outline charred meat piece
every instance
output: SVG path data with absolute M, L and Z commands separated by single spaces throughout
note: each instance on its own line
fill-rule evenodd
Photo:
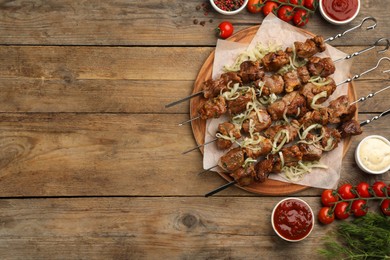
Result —
M 268 138 L 274 141 L 275 136 L 280 132 L 283 131 L 287 131 L 289 139 L 288 140 L 286 143 L 293 142 L 291 141 L 295 140 L 298 135 L 298 129 L 293 125 L 298 125 L 298 121 L 294 120 L 288 125 L 275 125 L 270 127 L 264 131 L 264 135 Z M 280 138 L 277 140 L 277 144 L 279 144 L 282 140 L 282 138 Z
M 322 97 L 318 99 L 315 103 L 316 105 L 321 104 L 327 100 L 329 96 L 331 96 L 335 90 L 336 89 L 336 85 L 333 79 L 329 77 L 324 81 L 329 83 L 325 85 L 317 85 L 313 83 L 306 83 L 300 91 L 300 95 L 301 94 L 306 98 L 307 104 L 310 108 L 313 102 L 313 98 L 318 94 L 323 93 L 321 92 L 326 91 L 326 97 Z
M 284 81 L 282 76 L 277 74 L 274 74 L 270 76 L 269 75 L 265 75 L 262 81 L 263 85 L 261 94 L 263 96 L 268 96 L 271 94 L 279 94 L 283 92 L 284 90 Z M 256 86 L 259 86 L 259 81 L 255 82 Z
M 260 68 L 260 66 L 259 62 L 247 61 L 245 61 L 240 64 L 240 70 L 238 74 L 238 75 L 241 79 L 243 83 L 249 83 L 263 78 L 264 74 L 264 70 Z
M 256 164 L 255 168 L 256 172 L 256 178 L 258 182 L 264 182 L 268 176 L 272 171 L 275 163 L 277 163 L 278 162 L 273 159 L 276 159 L 272 156 L 270 156 L 270 158 L 263 160 Z M 279 158 L 279 162 L 280 164 L 280 160 Z
M 299 120 L 300 125 L 302 125 L 306 127 L 308 127 L 311 125 L 316 124 L 327 125 L 329 122 L 330 114 L 331 112 L 332 111 L 327 108 L 319 108 L 321 109 L 309 111 L 305 113 L 305 115 L 301 118 Z
M 294 42 L 294 44 L 297 56 L 301 58 L 309 58 L 316 54 L 317 53 L 325 51 L 326 47 L 324 40 L 322 36 L 315 36 L 315 37 L 308 39 L 304 42 Z
M 239 147 L 230 150 L 224 155 L 220 158 L 221 167 L 225 170 L 229 172 L 232 172 L 240 168 L 244 163 L 245 158 L 244 157 L 244 150 Z
M 303 84 L 307 83 L 310 78 L 310 75 L 306 67 L 302 66 L 295 70 L 290 71 L 286 73 L 283 75 L 283 79 L 285 84 L 285 91 L 288 93 L 300 88 Z
M 307 112 L 306 103 L 305 97 L 301 95 L 296 90 L 285 95 L 282 99 L 275 102 L 268 106 L 267 109 L 268 112 L 271 116 L 272 120 L 277 121 L 275 120 L 283 119 L 284 112 L 287 116 L 299 117 Z
M 265 71 L 272 72 L 279 70 L 279 69 L 290 62 L 289 57 L 290 57 L 287 53 L 280 50 L 279 51 L 273 52 L 271 52 L 265 55 L 262 59 L 262 63 L 265 70 Z
M 354 116 L 357 108 L 355 104 L 351 105 L 352 106 L 349 105 L 348 96 L 344 95 L 343 95 L 330 102 L 328 107 L 331 111 L 330 123 L 338 124 L 338 123 L 347 121 L 351 120 Z
M 253 138 L 256 143 L 245 146 L 245 152 L 248 158 L 249 157 L 255 159 L 263 155 L 265 155 L 269 153 L 272 149 L 272 145 L 271 140 L 270 140 L 259 135 L 254 135 L 254 138 Z
M 341 135 L 339 131 L 336 129 L 328 127 L 323 127 L 324 135 L 320 143 L 324 151 L 330 151 L 336 148 L 341 139 Z
M 228 111 L 230 115 L 233 115 L 238 114 L 246 110 L 246 107 L 247 103 L 253 100 L 253 92 L 251 91 L 246 91 L 248 92 L 241 93 L 239 97 L 233 100 L 228 100 L 227 103 Z
M 251 184 L 255 181 L 256 175 L 255 168 L 253 164 L 249 164 L 249 165 L 244 168 L 245 167 L 241 167 L 237 169 L 230 174 L 237 182 L 240 186 L 247 186 Z
M 283 118 L 283 114 L 287 111 L 287 106 L 286 102 L 282 100 L 279 100 L 271 104 L 267 107 L 267 111 L 273 120 L 275 121 Z
M 316 76 L 327 77 L 331 75 L 335 72 L 335 66 L 331 58 L 329 57 L 322 58 L 315 56 L 312 57 L 308 59 L 307 67 L 309 71 L 312 76 Z
M 310 144 L 300 143 L 298 146 L 303 155 L 302 159 L 305 161 L 319 161 L 322 155 L 322 150 L 319 148 L 318 148 L 312 144 Z
M 354 135 L 360 135 L 362 132 L 361 128 L 360 123 L 355 120 L 350 120 L 348 121 L 343 123 L 339 128 L 342 138 L 345 138 Z
M 222 96 L 218 96 L 216 97 L 208 100 L 202 105 L 198 111 L 199 115 L 200 113 L 201 118 L 205 120 L 211 118 L 217 118 L 221 116 L 222 114 L 226 113 L 227 109 L 225 100 Z
M 229 122 L 225 122 L 218 125 L 218 129 L 217 133 L 221 134 L 221 135 L 230 137 L 235 139 L 236 140 L 240 138 L 241 138 L 241 134 L 240 129 L 239 129 L 233 124 Z M 229 140 L 222 138 L 218 138 L 216 142 L 217 147 L 222 150 L 227 149 L 231 147 L 233 143 L 231 140 Z
M 245 120 L 242 125 L 242 128 L 245 133 L 249 133 L 250 129 L 250 122 L 252 122 L 254 126 L 254 132 L 259 132 L 269 127 L 272 123 L 270 115 L 264 110 L 260 109 L 258 114 L 256 111 L 251 111 L 249 114 L 248 119 Z
M 218 96 L 222 91 L 222 93 L 226 91 L 227 91 L 229 86 L 233 86 L 236 82 L 237 83 L 241 84 L 242 83 L 241 79 L 236 72 L 228 72 L 223 74 L 222 74 L 219 79 L 215 80 L 210 79 L 204 82 L 202 88 L 204 92 L 204 94 L 203 94 L 206 99 Z
M 284 162 L 284 166 L 293 166 L 297 165 L 299 161 L 301 161 L 303 157 L 303 153 L 300 150 L 298 146 L 299 145 L 292 145 L 294 146 L 286 147 L 282 148 L 281 151 L 283 155 Z M 281 170 L 277 171 L 278 172 L 282 171 Z

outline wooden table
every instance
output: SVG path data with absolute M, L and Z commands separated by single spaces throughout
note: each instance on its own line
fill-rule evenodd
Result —
M 179 128 L 176 124 L 189 118 L 188 101 L 167 110 L 164 105 L 191 93 L 194 81 L 203 63 L 216 46 L 214 28 L 223 20 L 230 20 L 238 31 L 261 23 L 264 16 L 251 14 L 246 11 L 231 17 L 222 16 L 211 10 L 206 1 L 172 1 L 168 0 L 126 1 L 61 1 L 50 0 L 46 1 L 1 1 L 0 6 L 0 225 L 0 259 L 254 259 L 271 258 L 310 259 L 317 258 L 317 249 L 323 245 L 322 237 L 334 230 L 336 224 L 324 226 L 317 223 L 311 236 L 298 244 L 285 242 L 276 236 L 270 224 L 271 209 L 283 196 L 261 196 L 233 187 L 210 198 L 205 198 L 203 194 L 227 182 L 216 174 L 197 175 L 202 169 L 202 154 L 197 151 L 184 155 L 180 153 L 196 144 L 189 124 Z M 363 17 L 373 15 L 378 19 L 378 27 L 373 31 L 358 30 L 332 44 L 349 54 L 371 44 L 380 37 L 390 37 L 388 7 L 379 0 L 363 0 L 360 14 L 352 24 L 358 24 Z M 390 173 L 372 177 L 359 170 L 353 156 L 357 143 L 365 136 L 376 133 L 390 138 L 390 116 L 365 126 L 363 135 L 353 138 L 352 144 L 343 161 L 340 184 L 347 182 L 355 184 L 364 179 L 372 184 L 376 180 L 390 181 Z M 357 94 L 362 97 L 389 84 L 390 73 L 384 74 L 377 70 L 356 81 Z M 371 118 L 390 107 L 389 91 L 359 105 L 359 121 Z M 308 31 L 330 37 L 350 26 L 335 27 L 325 22 L 317 12 L 306 27 Z M 381 56 L 390 56 L 390 51 L 380 54 L 372 51 L 368 54 L 356 57 L 351 73 L 355 74 L 373 67 Z M 320 207 L 320 189 L 311 188 L 290 196 L 304 198 L 317 213 Z M 381 63 L 382 70 L 390 68 L 390 61 Z

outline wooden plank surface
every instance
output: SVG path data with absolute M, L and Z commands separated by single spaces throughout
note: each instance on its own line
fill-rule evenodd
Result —
M 269 222 L 272 207 L 285 196 L 260 196 L 232 187 L 211 198 L 204 198 L 203 194 L 227 182 L 213 172 L 197 175 L 202 169 L 202 156 L 198 150 L 182 156 L 183 151 L 196 145 L 189 124 L 179 128 L 176 124 L 188 119 L 188 101 L 166 110 L 165 104 L 190 94 L 200 68 L 215 47 L 216 39 L 214 29 L 223 20 L 232 21 L 236 31 L 260 24 L 264 16 L 245 12 L 227 17 L 212 11 L 205 0 L 173 1 L 169 0 L 61 1 L 34 1 L 16 0 L 0 2 L 0 259 L 286 259 L 318 259 L 317 249 L 323 245 L 322 237 L 332 232 L 336 225 L 323 226 L 318 224 L 309 238 L 297 244 L 284 242 L 275 235 Z M 357 19 L 350 25 L 334 26 L 325 22 L 317 11 L 305 29 L 326 36 L 333 36 L 359 23 L 362 18 L 371 15 L 377 17 L 378 25 L 374 31 L 357 30 L 331 44 L 348 54 L 361 50 L 382 37 L 390 38 L 388 10 L 380 0 L 365 0 Z M 364 126 L 364 134 L 353 138 L 351 147 L 343 160 L 340 182 L 356 184 L 363 180 L 372 183 L 377 180 L 390 181 L 390 173 L 372 177 L 358 169 L 354 159 L 354 151 L 359 141 L 371 133 L 390 137 L 390 116 Z M 390 84 L 390 73 L 380 73 L 390 68 L 390 61 L 384 61 L 376 71 L 365 75 L 355 82 L 357 96 L 365 96 Z M 389 108 L 389 90 L 359 105 L 359 120 L 368 119 Z M 390 51 L 381 54 L 371 51 L 354 59 L 351 76 L 373 68 L 381 57 L 390 56 Z M 318 212 L 321 189 L 311 188 L 290 196 L 304 198 Z

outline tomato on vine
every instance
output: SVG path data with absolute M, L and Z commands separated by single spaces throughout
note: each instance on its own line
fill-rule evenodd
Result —
M 305 0 L 304 2 L 304 6 L 309 9 L 314 10 L 315 10 L 318 4 L 316 1 L 318 0 Z
M 306 25 L 308 23 L 309 19 L 309 15 L 308 15 L 307 11 L 306 11 L 302 9 L 298 9 L 295 13 L 293 17 L 293 22 L 295 25 L 300 27 Z
M 271 1 L 267 1 L 264 6 L 263 5 L 262 11 L 265 16 L 267 16 L 269 13 L 274 12 L 276 11 L 279 5 L 276 3 Z
M 356 196 L 353 192 L 353 187 L 352 185 L 348 183 L 349 184 L 345 184 L 340 187 L 339 186 L 338 192 L 342 199 L 352 199 L 356 197 Z
M 359 196 L 363 198 L 367 198 L 371 197 L 371 195 L 369 191 L 370 187 L 370 185 L 368 183 L 364 182 L 360 182 L 356 187 L 355 191 L 356 191 Z
M 257 13 L 261 12 L 262 8 L 262 3 L 265 1 L 261 0 L 249 0 L 247 6 L 247 10 L 251 13 Z
M 339 202 L 335 207 L 334 213 L 335 213 L 336 218 L 341 219 L 345 219 L 349 217 L 350 216 L 349 207 L 349 203 L 344 201 L 343 202 Z
M 216 29 L 217 33 L 220 38 L 225 39 L 229 37 L 233 34 L 234 29 L 232 24 L 230 22 L 224 21 L 223 23 L 222 21 Z
M 323 224 L 329 224 L 333 222 L 335 218 L 334 213 L 332 212 L 330 207 L 322 207 L 319 212 L 318 217 L 319 221 Z
M 367 201 L 365 200 L 354 200 L 351 207 L 352 212 L 356 217 L 360 217 L 366 215 L 368 210 Z
M 323 205 L 329 207 L 333 206 L 336 201 L 338 201 L 338 199 L 337 192 L 333 190 L 329 189 L 327 189 L 322 192 L 321 199 Z
M 384 215 L 389 216 L 390 216 L 390 199 L 387 199 L 383 200 L 380 206 L 382 211 Z
M 292 20 L 294 16 L 295 12 L 294 11 L 294 7 L 285 5 L 280 7 L 277 14 L 280 19 L 286 22 L 288 22 Z
M 376 196 L 380 197 L 384 197 L 385 195 L 385 190 L 387 189 L 387 185 L 383 182 L 382 181 L 378 181 L 376 182 L 372 185 L 372 189 L 376 195 Z

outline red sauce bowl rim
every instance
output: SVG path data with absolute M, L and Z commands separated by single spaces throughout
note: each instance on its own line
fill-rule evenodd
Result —
M 293 197 L 289 197 L 284 199 L 283 199 L 277 203 L 273 209 L 271 216 L 271 219 L 272 227 L 276 234 L 283 239 L 289 242 L 298 242 L 303 240 L 308 237 L 314 228 L 314 223 L 315 225 L 314 218 L 314 214 L 312 209 L 309 205 L 308 203 L 301 199 Z M 301 202 L 306 205 L 309 209 L 312 216 L 312 221 L 313 219 L 312 225 L 308 233 L 303 237 L 299 239 L 288 239 L 278 232 L 275 226 L 274 219 L 275 212 L 278 206 L 285 201 L 287 201 L 288 200 L 295 200 Z
M 324 19 L 333 24 L 337 25 L 341 25 L 346 24 L 350 22 L 355 19 L 358 14 L 359 14 L 361 5 L 361 1 L 359 0 L 357 0 L 358 4 L 358 6 L 355 13 L 351 18 L 341 21 L 336 20 L 327 15 L 323 7 L 323 0 L 319 0 L 319 8 L 320 12 Z

